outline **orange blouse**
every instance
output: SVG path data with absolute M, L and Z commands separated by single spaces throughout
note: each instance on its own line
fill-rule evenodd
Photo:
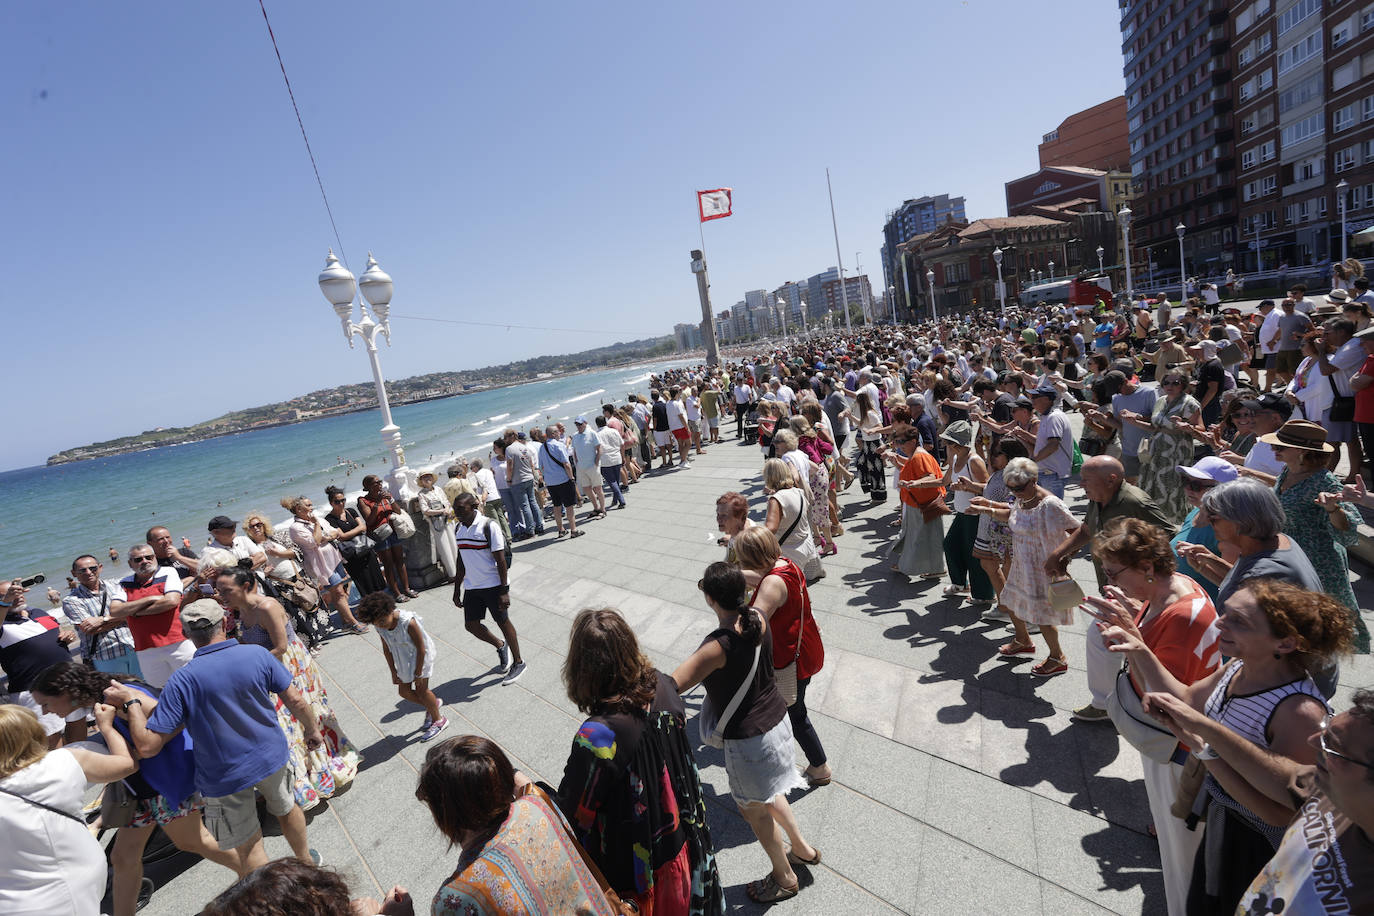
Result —
M 942 477 L 943 472 L 937 460 L 928 452 L 919 447 L 906 461 L 899 475 L 899 481 L 910 481 L 929 476 Z M 945 487 L 900 488 L 900 498 L 904 504 L 916 507 L 927 504 L 945 495 Z

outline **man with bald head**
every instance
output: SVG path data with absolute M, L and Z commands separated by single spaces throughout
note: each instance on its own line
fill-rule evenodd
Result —
M 1050 576 L 1064 575 L 1071 559 L 1114 519 L 1135 518 L 1166 531 L 1171 538 L 1176 529 L 1159 507 L 1145 491 L 1127 482 L 1122 462 L 1110 456 L 1100 455 L 1086 459 L 1081 469 L 1081 481 L 1088 503 L 1083 524 L 1049 555 L 1045 563 L 1045 570 Z M 1120 660 L 1109 653 L 1097 628 L 1090 623 L 1086 635 L 1086 663 L 1091 700 L 1087 705 L 1074 710 L 1072 719 L 1085 722 L 1109 722 L 1106 707 L 1108 695 L 1113 691 Z M 1099 591 L 1109 583 L 1101 564 L 1093 558 Z

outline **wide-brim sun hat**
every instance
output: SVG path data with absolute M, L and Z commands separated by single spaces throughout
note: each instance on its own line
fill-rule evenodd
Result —
M 1273 446 L 1280 446 L 1330 454 L 1336 450 L 1327 440 L 1327 432 L 1319 423 L 1303 420 L 1288 420 L 1275 432 L 1260 436 L 1257 440 Z

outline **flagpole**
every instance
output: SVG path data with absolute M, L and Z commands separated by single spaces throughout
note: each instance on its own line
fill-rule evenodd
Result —
M 692 273 L 696 274 L 702 318 L 701 330 L 706 353 L 708 367 L 715 368 L 720 365 L 719 347 L 716 335 L 714 318 L 709 297 L 709 281 L 706 264 L 704 238 L 704 222 L 701 218 L 700 199 L 698 194 L 698 223 L 701 246 L 699 253 L 700 258 L 694 257 L 691 266 Z
M 833 189 L 831 185 L 830 174 L 827 166 L 826 172 L 830 206 L 832 217 L 832 227 L 835 239 L 837 255 L 837 270 L 844 313 L 846 333 L 852 333 L 851 320 L 848 308 L 847 297 L 838 232 L 833 200 Z

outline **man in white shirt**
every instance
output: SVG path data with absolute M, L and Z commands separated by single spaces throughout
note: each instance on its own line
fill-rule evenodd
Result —
M 615 429 L 608 426 L 606 417 L 598 415 L 595 419 L 597 428 L 596 434 L 601 444 L 599 462 L 601 474 L 606 487 L 610 490 L 617 510 L 625 508 L 626 504 L 621 485 L 623 439 Z
M 1361 368 L 1365 360 L 1365 353 L 1361 342 L 1353 338 L 1357 327 L 1354 322 L 1343 317 L 1328 319 L 1322 326 L 1322 334 L 1313 341 L 1318 354 L 1320 372 L 1325 378 L 1317 382 L 1334 386 L 1334 394 L 1337 399 L 1351 399 L 1355 395 L 1350 380 Z M 1323 413 L 1320 421 L 1326 428 L 1329 442 L 1334 443 L 1335 451 L 1331 454 L 1330 469 L 1334 472 L 1339 462 L 1342 442 L 1347 444 L 1351 471 L 1345 482 L 1353 483 L 1362 466 L 1363 456 L 1353 417 L 1353 403 L 1347 401 L 1350 405 L 1344 419 L 1333 419 L 1332 414 L 1336 404 Z M 1328 295 L 1327 301 L 1337 305 L 1338 300 Z
M 1272 389 L 1277 381 L 1276 369 L 1277 339 L 1279 328 L 1279 321 L 1282 314 L 1271 298 L 1260 301 L 1256 311 L 1262 318 L 1257 336 L 1260 352 L 1264 359 L 1264 390 Z
M 1315 304 L 1313 300 L 1308 300 L 1305 298 L 1306 286 L 1303 284 L 1294 284 L 1289 291 L 1290 297 L 1294 300 L 1295 310 L 1302 313 L 1310 316 L 1315 308 Z
M 1039 484 L 1063 500 L 1065 484 L 1071 472 L 1073 441 L 1072 430 L 1066 415 L 1055 407 L 1058 393 L 1053 387 L 1044 386 L 1031 390 L 1030 395 L 1034 410 L 1041 415 L 1041 421 L 1035 436 L 1026 430 L 1017 429 L 1014 434 L 1031 448 L 1031 457 L 1039 466 Z
M 737 428 L 736 439 L 742 439 L 744 422 L 750 406 L 753 402 L 755 397 L 753 388 L 747 383 L 744 376 L 736 376 L 736 381 L 731 393 L 734 401 Z
M 458 520 L 455 536 L 458 549 L 457 572 L 452 600 L 454 605 L 463 609 L 467 632 L 497 649 L 499 669 L 504 673 L 503 686 L 514 683 L 527 669 L 520 652 L 517 632 L 509 618 L 510 597 L 504 539 L 498 527 L 487 518 L 479 518 L 476 499 L 471 493 L 459 495 L 454 507 Z M 506 639 L 497 639 L 482 622 L 488 611 Z
M 680 466 L 684 469 L 690 469 L 691 463 L 689 458 L 690 436 L 687 426 L 687 414 L 685 406 L 682 401 L 682 394 L 680 389 L 675 386 L 668 391 L 670 396 L 667 402 L 667 412 L 669 432 L 677 447 Z

